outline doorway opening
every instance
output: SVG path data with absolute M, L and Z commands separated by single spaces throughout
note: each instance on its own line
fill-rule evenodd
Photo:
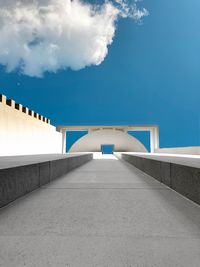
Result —
M 113 154 L 114 150 L 114 145 L 112 144 L 102 144 L 101 146 L 101 150 L 102 154 Z

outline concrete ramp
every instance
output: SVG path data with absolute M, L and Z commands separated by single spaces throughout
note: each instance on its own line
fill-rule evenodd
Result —
M 0 266 L 7 267 L 62 267 L 66 266 L 79 267 L 136 267 L 175 267 L 198 267 L 200 260 L 200 207 L 128 163 L 109 155 L 109 158 L 96 158 L 71 172 L 31 193 L 0 210 Z

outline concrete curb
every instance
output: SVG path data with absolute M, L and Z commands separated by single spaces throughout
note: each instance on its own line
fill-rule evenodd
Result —
M 93 154 L 85 154 L 81 155 L 71 156 L 69 157 L 43 162 L 28 165 L 9 168 L 0 170 L 0 208 L 6 205 L 20 197 L 54 180 L 67 173 L 73 169 L 78 167 L 84 164 L 89 161 L 93 159 Z
M 151 176 L 184 196 L 200 205 L 200 168 L 191 167 L 169 162 L 162 161 L 153 159 L 145 158 L 138 156 L 126 154 L 121 153 L 121 158 L 126 161 L 133 165 L 137 168 Z

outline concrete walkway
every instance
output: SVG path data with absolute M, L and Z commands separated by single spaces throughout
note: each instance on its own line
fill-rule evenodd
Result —
M 188 200 L 126 163 L 112 158 L 108 159 L 96 159 L 73 171 L 50 184 L 14 202 L 10 205 L 0 210 L 0 266 L 7 267 L 62 267 L 66 266 L 81 267 L 169 267 L 182 266 L 189 267 L 200 267 L 200 208 Z

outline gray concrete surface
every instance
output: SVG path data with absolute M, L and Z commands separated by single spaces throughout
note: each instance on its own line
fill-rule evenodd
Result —
M 69 154 L 46 154 L 32 155 L 14 156 L 0 156 L 0 169 L 12 168 L 15 167 L 24 166 L 32 164 L 35 164 L 43 162 L 47 162 L 49 161 L 63 159 L 76 156 L 79 155 L 81 155 L 81 153 L 71 153 Z M 86 154 L 85 152 L 84 154 Z
M 165 157 L 167 156 L 162 157 L 150 155 L 143 155 L 145 156 L 135 154 L 121 153 L 122 154 L 116 153 L 117 156 L 121 156 L 123 159 L 132 164 L 139 169 L 178 192 L 184 196 L 197 203 L 200 204 L 200 167 L 194 167 L 193 168 L 194 164 L 190 164 L 193 166 L 189 166 L 190 163 L 192 163 L 192 158 L 184 158 L 184 160 L 188 165 L 184 165 L 181 157 Z
M 200 168 L 200 156 L 198 155 L 184 155 L 178 154 L 180 155 L 174 154 L 172 156 L 172 154 L 146 153 L 140 153 L 132 152 L 134 153 L 125 152 L 121 152 L 124 154 L 131 155 L 143 158 L 151 159 L 152 160 L 156 160 L 169 163 L 175 163 L 175 164 L 187 166 L 196 168 Z M 115 153 L 117 156 L 117 154 L 119 155 L 122 153 Z
M 198 267 L 200 262 L 200 207 L 178 194 L 174 191 L 127 163 L 112 159 L 97 159 L 89 162 L 64 176 L 16 201 L 0 210 L 0 266 L 7 267 L 20 267 L 24 266 L 33 267 L 134 267 Z
M 45 155 L 17 157 L 11 157 L 11 159 L 6 157 L 0 160 L 1 164 L 0 175 L 0 207 L 2 207 L 32 191 L 49 182 L 67 173 L 73 169 L 84 164 L 93 158 L 93 154 L 85 153 L 86 154 L 63 155 Z

